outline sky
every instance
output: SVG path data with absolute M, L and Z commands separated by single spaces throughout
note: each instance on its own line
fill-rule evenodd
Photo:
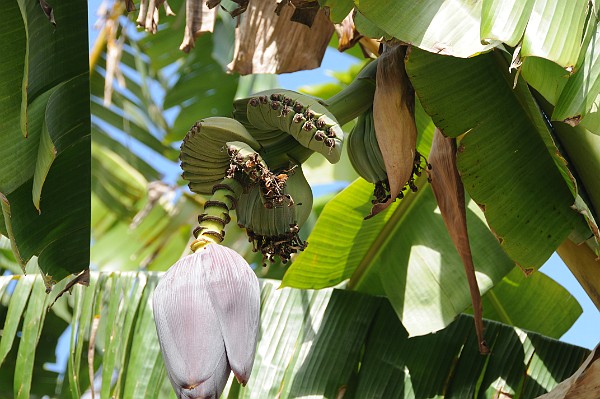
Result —
M 583 313 L 570 329 L 559 340 L 592 349 L 600 342 L 600 314 L 585 292 L 557 254 L 553 254 L 540 270 L 566 288 L 578 301 L 583 309 Z M 314 70 L 279 75 L 279 81 L 280 87 L 292 90 L 296 90 L 302 86 L 336 81 L 330 75 L 330 71 L 346 71 L 350 65 L 356 62 L 356 58 L 340 53 L 333 49 L 328 48 L 321 67 Z M 99 32 L 93 26 L 97 17 L 95 12 L 102 0 L 88 0 L 88 23 L 91 48 Z M 319 191 L 323 194 L 327 192 L 327 187 L 320 187 Z M 173 174 L 173 170 L 163 170 L 167 174 Z M 549 303 L 548 306 L 562 306 L 556 303 Z M 333 185 L 333 189 L 338 190 L 340 185 Z M 181 172 L 177 170 L 177 175 Z

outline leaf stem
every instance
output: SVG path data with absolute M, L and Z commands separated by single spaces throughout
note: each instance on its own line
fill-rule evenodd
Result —
M 367 110 L 372 106 L 375 90 L 375 76 L 377 68 L 377 60 L 374 60 L 364 67 L 351 84 L 338 93 L 327 100 L 322 101 L 324 106 L 334 115 L 341 126 L 351 121 Z

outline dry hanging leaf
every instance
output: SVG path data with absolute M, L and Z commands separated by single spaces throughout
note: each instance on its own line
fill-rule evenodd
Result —
M 100 30 L 101 28 L 106 41 L 106 64 L 105 68 L 106 72 L 104 82 L 104 95 L 103 102 L 105 107 L 111 106 L 115 77 L 120 87 L 125 87 L 125 79 L 120 69 L 120 63 L 122 51 L 126 36 L 125 30 L 121 29 L 119 19 L 125 9 L 126 4 L 123 2 L 113 2 L 111 6 L 109 1 L 104 0 L 97 11 L 98 19 L 94 25 Z M 99 51 L 91 51 L 99 57 Z M 91 62 L 92 66 L 96 62 Z
M 341 23 L 335 25 L 335 29 L 338 36 L 338 51 L 342 52 L 354 46 L 363 36 L 356 30 L 353 17 L 354 10 L 349 13 Z
M 481 298 L 475 274 L 474 265 L 468 237 L 464 189 L 463 185 L 456 166 L 456 143 L 455 139 L 445 137 L 437 127 L 434 133 L 431 150 L 429 156 L 431 185 L 442 215 L 445 224 L 451 238 L 463 262 L 470 290 L 474 314 L 475 327 L 479 346 L 479 350 L 482 354 L 489 353 L 484 337 L 484 328 L 482 316 L 482 307 Z
M 383 157 L 388 177 L 391 198 L 385 202 L 373 205 L 370 217 L 385 209 L 393 202 L 403 189 L 412 175 L 416 152 L 417 129 L 415 124 L 414 113 L 415 100 L 414 91 L 405 70 L 404 59 L 407 47 L 398 45 L 392 46 L 386 45 L 377 65 L 376 88 L 374 98 L 373 113 L 377 140 Z
M 133 0 L 123 0 L 123 1 L 125 4 L 125 8 L 127 12 L 131 12 L 136 10 L 136 8 Z
M 332 23 L 321 9 L 317 14 L 312 28 L 290 21 L 295 9 L 290 4 L 283 7 L 279 16 L 274 11 L 274 5 L 271 1 L 250 0 L 246 14 L 241 16 L 241 22 L 236 32 L 234 59 L 228 66 L 229 70 L 245 75 L 255 73 L 273 73 L 277 74 L 317 68 L 320 64 L 334 29 Z
M 157 28 L 159 21 L 159 8 L 162 4 L 164 6 L 166 15 L 175 15 L 168 4 L 166 0 L 140 0 L 140 7 L 138 17 L 136 20 L 136 23 L 150 33 L 154 34 L 157 32 Z
M 380 44 L 377 40 L 366 37 L 362 35 L 355 29 L 354 18 L 355 11 L 353 9 L 345 18 L 341 23 L 334 25 L 338 38 L 338 51 L 343 52 L 353 47 L 358 43 L 365 58 L 378 58 Z
M 536 399 L 591 399 L 600 398 L 600 346 L 598 344 L 575 373 L 570 377 L 559 384 L 549 393 L 540 396 Z
M 295 9 L 293 14 L 290 20 L 296 22 L 306 25 L 310 28 L 313 24 L 317 14 L 320 8 L 320 3 L 316 0 L 282 0 L 277 3 L 277 6 L 275 12 L 278 16 L 286 5 L 292 5 Z
M 116 38 L 118 25 L 115 24 L 114 29 L 107 29 L 106 73 L 105 77 L 104 94 L 103 105 L 108 108 L 112 102 L 113 84 L 115 76 L 120 87 L 125 87 L 126 83 L 125 79 L 119 67 L 122 53 L 123 46 L 125 41 L 125 36 L 123 33 L 118 39 Z
M 213 32 L 218 9 L 216 8 L 210 9 L 204 0 L 186 0 L 186 24 L 183 42 L 180 46 L 180 49 L 187 53 L 195 46 L 195 39 L 205 32 Z

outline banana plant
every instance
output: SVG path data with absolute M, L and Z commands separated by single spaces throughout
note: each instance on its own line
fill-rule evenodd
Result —
M 205 197 L 191 208 L 203 203 L 191 247 L 199 255 L 223 240 L 233 210 L 263 260 L 294 261 L 282 284 L 305 288 L 322 288 L 345 282 L 350 289 L 389 297 L 393 310 L 384 317 L 401 320 L 408 336 L 421 335 L 446 328 L 469 304 L 469 290 L 477 278 L 489 315 L 508 316 L 497 299 L 518 279 L 514 263 L 530 274 L 558 248 L 593 298 L 599 287 L 587 276 L 598 249 L 594 173 L 593 151 L 581 142 L 596 143 L 597 53 L 597 11 L 593 2 L 528 1 L 523 4 L 509 1 L 453 2 L 440 0 L 427 11 L 410 2 L 321 1 L 338 23 L 352 11 L 357 31 L 366 38 L 387 38 L 380 60 L 370 63 L 356 80 L 333 97 L 321 99 L 280 89 L 247 94 L 233 101 L 237 78 L 223 74 L 218 64 L 198 56 L 200 49 L 219 58 L 229 46 L 211 48 L 213 41 L 223 44 L 228 28 L 224 18 L 219 32 L 192 40 L 196 48 L 190 58 L 178 55 L 173 32 L 184 23 L 168 23 L 155 37 L 128 38 L 120 62 L 140 72 L 141 79 L 126 71 L 123 76 L 127 89 L 114 89 L 107 108 L 105 85 L 114 61 L 97 57 L 92 78 L 92 104 L 96 137 L 92 154 L 101 167 L 93 171 L 105 183 L 94 186 L 94 202 L 103 206 L 107 220 L 97 219 L 97 239 L 122 237 L 117 230 L 154 231 L 155 237 L 173 229 L 143 229 L 139 219 L 155 220 L 160 211 L 181 217 L 175 225 L 186 226 L 172 245 L 141 237 L 144 266 L 167 248 L 177 254 L 163 257 L 162 269 L 184 251 L 190 212 L 163 202 L 145 215 L 145 185 L 159 175 L 154 166 L 113 138 L 111 124 L 123 136 L 151 149 L 159 159 L 175 160 L 177 153 L 170 145 L 192 127 L 181 146 L 180 163 L 192 191 Z M 372 184 L 359 180 L 326 207 L 308 240 L 300 230 L 307 223 L 313 199 L 302 169 L 312 153 L 334 163 L 343 157 L 343 141 L 350 143 L 348 154 L 355 171 Z M 354 385 L 343 379 L 305 384 L 305 374 L 322 364 L 320 358 L 300 357 L 281 369 L 298 372 L 265 385 L 260 395 L 272 396 L 272 387 L 286 386 L 280 395 L 362 395 L 373 386 L 385 387 L 387 383 Z M 456 149 L 448 174 L 459 177 L 460 184 L 449 194 L 459 205 L 447 211 L 435 186 L 440 164 L 428 161 L 436 126 Z M 500 371 L 491 385 L 480 385 L 488 392 L 533 395 L 553 387 L 545 383 L 541 389 Z M 472 346 L 502 352 L 488 323 L 487 347 L 482 338 L 480 314 L 475 296 L 472 311 L 479 326 Z M 414 396 L 426 396 L 415 370 L 405 366 L 403 391 Z M 150 389 L 162 390 L 165 381 L 155 341 L 152 376 L 158 376 Z M 229 94 L 220 107 L 206 82 L 220 80 Z M 167 93 L 164 103 L 157 104 L 148 87 L 159 84 Z M 224 389 L 228 396 L 253 394 L 231 381 Z M 101 380 L 111 382 L 115 358 L 107 357 Z M 162 108 L 182 108 L 174 123 L 162 117 Z M 161 74 L 160 70 L 176 67 L 180 75 L 175 84 Z M 195 384 L 175 376 L 171 360 L 168 373 L 174 386 Z M 448 212 L 455 212 L 465 231 L 457 234 Z M 562 332 L 540 324 L 530 327 L 556 337 Z M 155 13 L 146 11 L 147 28 L 156 29 Z M 466 274 L 456 271 L 470 260 L 475 265 Z M 564 35 L 550 35 L 563 23 L 569 26 Z M 442 395 L 465 391 L 463 386 L 437 392 Z M 358 116 L 353 132 L 341 127 Z M 539 277 L 534 287 L 553 286 Z M 184 4 L 171 4 L 181 17 Z M 542 291 L 547 295 L 559 295 L 560 289 Z M 368 364 L 367 356 L 349 365 Z M 222 7 L 233 12 L 232 2 L 223 2 Z M 370 347 L 361 340 L 357 353 Z M 38 342 L 30 331 L 26 342 Z M 253 12 L 252 1 L 242 18 Z M 114 316 L 118 301 L 107 311 Z M 552 80 L 541 79 L 550 69 Z M 198 95 L 198 87 L 205 87 L 205 96 Z M 27 387 L 29 374 L 25 374 L 22 386 Z M 106 385 L 105 396 L 114 388 Z

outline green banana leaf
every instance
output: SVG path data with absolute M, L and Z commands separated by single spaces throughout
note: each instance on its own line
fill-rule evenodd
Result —
M 482 297 L 483 311 L 484 318 L 501 322 L 505 324 L 537 332 L 546 336 L 558 339 L 570 329 L 582 313 L 582 308 L 575 298 L 562 286 L 542 272 L 536 272 L 528 276 L 518 267 L 516 267 Z M 549 307 L 547 301 L 551 299 L 562 305 L 555 307 Z
M 534 397 L 551 389 L 577 369 L 589 351 L 516 328 L 488 321 L 486 327 L 492 354 L 486 357 L 478 353 L 472 318 L 462 315 L 447 328 L 435 334 L 410 338 L 386 299 L 354 292 L 332 289 L 312 290 L 277 289 L 279 282 L 261 279 L 261 327 L 254 367 L 248 386 L 242 387 L 231 378 L 223 398 L 288 398 L 297 397 L 332 398 L 343 394 L 345 398 L 388 397 L 422 398 L 441 397 L 497 397 L 501 392 L 516 397 Z M 11 386 L 16 397 L 41 396 L 77 398 L 89 389 L 89 375 L 96 379 L 97 395 L 133 398 L 151 397 L 160 398 L 174 397 L 169 387 L 161 357 L 149 299 L 160 275 L 153 273 L 98 273 L 92 272 L 89 287 L 74 286 L 71 295 L 62 296 L 54 306 L 65 301 L 72 316 L 66 335 L 71 342 L 61 350 L 68 353 L 68 359 L 58 367 L 64 371 L 59 375 L 41 367 L 41 362 L 51 362 L 53 346 L 66 325 L 53 311 L 46 312 L 46 307 L 54 300 L 55 292 L 49 296 L 43 293 L 41 278 L 36 275 L 0 278 L 0 320 L 4 320 L 0 362 L 1 398 L 12 397 Z M 38 322 L 28 323 L 35 316 Z
M 411 335 L 421 335 L 444 328 L 461 312 L 471 305 L 469 289 L 461 260 L 446 230 L 431 189 L 428 185 L 398 201 L 380 215 L 368 220 L 362 220 L 370 211 L 373 186 L 360 178 L 327 204 L 308 239 L 309 245 L 294 261 L 284 276 L 281 286 L 309 289 L 316 289 L 337 285 L 349 279 L 349 287 L 355 290 L 388 297 L 398 316 Z M 472 250 L 480 289 L 483 294 L 499 283 L 500 285 L 486 302 L 486 316 L 508 323 L 526 321 L 526 326 L 558 338 L 570 327 L 581 313 L 579 305 L 562 287 L 545 277 L 526 283 L 514 271 L 510 276 L 504 277 L 515 267 L 488 228 L 479 208 L 471 201 L 467 210 L 467 218 Z M 514 287 L 525 295 L 555 295 L 570 309 L 560 314 L 551 309 L 544 309 L 543 302 L 534 302 L 540 318 L 531 318 L 532 312 L 527 307 L 517 306 L 507 285 Z
M 513 91 L 506 61 L 499 53 L 491 53 L 468 59 L 441 56 L 414 49 L 406 62 L 406 69 L 424 108 L 444 134 L 451 137 L 460 137 L 458 144 L 457 166 L 467 192 L 483 209 L 488 223 L 500 241 L 503 249 L 512 259 L 524 268 L 539 268 L 572 231 L 585 231 L 584 219 L 570 207 L 576 202 L 575 181 L 556 147 L 550 130 L 525 84 L 518 83 Z
M 505 44 L 515 48 L 512 67 L 518 68 L 523 67 L 523 77 L 535 88 L 541 87 L 550 92 L 557 102 L 545 97 L 557 107 L 551 119 L 576 124 L 581 123 L 590 131 L 600 135 L 600 116 L 598 110 L 600 102 L 599 62 L 598 16 L 593 3 L 585 0 L 562 1 L 558 0 L 502 0 L 460 1 L 440 0 L 430 1 L 426 5 L 408 0 L 391 0 L 372 2 L 355 0 L 355 6 L 358 11 L 355 20 L 358 31 L 373 38 L 392 37 L 429 52 L 465 58 L 474 56 Z M 343 13 L 347 8 L 347 2 L 321 2 L 332 9 L 332 13 Z
M 78 1 L 63 1 L 45 9 L 40 2 L 10 1 L 5 11 L 6 23 L 0 35 L 0 48 L 4 60 L 0 65 L 2 80 L 0 87 L 0 160 L 0 195 L 2 211 L 0 218 L 0 233 L 9 237 L 16 259 L 23 269 L 33 255 L 39 257 L 39 264 L 47 289 L 71 273 L 77 273 L 89 266 L 90 214 L 90 139 L 87 13 L 86 4 Z
M 165 270 L 177 261 L 186 250 L 192 236 L 193 223 L 202 209 L 202 205 L 194 198 L 186 194 L 182 195 L 176 202 L 170 203 L 168 193 L 152 203 L 148 201 L 144 206 L 140 207 L 134 221 L 129 222 L 119 220 L 114 222 L 110 229 L 101 234 L 95 234 L 95 241 L 91 250 L 91 263 L 101 270 L 118 270 L 123 271 L 147 268 L 151 270 Z M 94 210 L 98 209 L 100 213 L 103 205 L 98 203 Z

